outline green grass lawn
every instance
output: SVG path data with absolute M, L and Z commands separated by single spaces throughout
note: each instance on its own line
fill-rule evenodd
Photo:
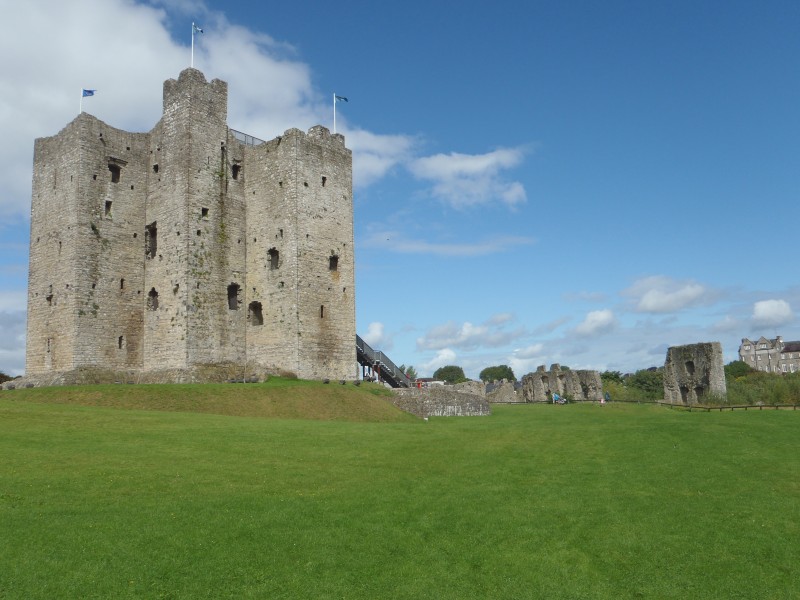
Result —
M 157 411 L 64 404 L 23 390 L 0 394 L 0 598 L 800 598 L 800 411 L 686 412 L 648 405 L 495 406 L 491 417 L 415 419 L 401 415 L 348 420 L 300 420 L 183 412 L 167 402 Z M 377 397 L 362 389 L 362 403 Z

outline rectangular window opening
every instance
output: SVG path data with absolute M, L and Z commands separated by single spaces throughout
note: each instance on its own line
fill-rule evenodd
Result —
M 202 207 L 201 210 L 201 218 L 207 221 L 209 213 L 209 209 L 205 207 Z
M 241 169 L 241 165 L 237 164 L 233 164 L 232 167 L 232 177 L 235 181 L 236 180 L 240 177 L 239 176 Z
M 156 258 L 157 248 L 157 222 L 154 222 L 146 226 L 145 231 L 145 248 L 146 258 L 151 259 Z
M 112 163 L 108 164 L 108 168 L 111 173 L 111 183 L 118 183 L 120 180 L 121 170 L 120 166 Z
M 329 270 L 332 271 L 337 271 L 338 269 L 338 257 L 337 255 L 333 255 L 329 257 Z
M 232 283 L 227 287 L 228 302 L 228 306 L 229 310 L 238 310 L 239 306 L 239 299 L 240 285 Z
M 112 217 L 112 201 L 108 200 L 106 201 L 105 202 L 105 206 L 104 211 L 105 217 L 110 218 Z
M 263 320 L 262 305 L 259 301 L 254 301 L 249 304 L 248 309 L 248 322 L 253 326 L 259 326 L 263 325 Z

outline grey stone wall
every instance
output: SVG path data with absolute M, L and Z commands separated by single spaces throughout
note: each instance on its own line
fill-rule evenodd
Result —
M 724 371 L 723 353 L 720 342 L 711 342 L 672 347 L 668 348 L 665 364 L 664 379 L 664 388 L 665 400 L 672 403 L 689 405 L 702 402 L 703 397 L 710 394 L 723 396 L 727 393 Z
M 600 401 L 603 395 L 602 384 L 599 372 L 587 370 L 561 370 L 560 364 L 553 364 L 548 372 L 543 364 L 537 370 L 522 377 L 522 397 L 525 402 L 549 402 L 554 392 L 562 396 L 568 396 L 576 401 Z
M 292 372 L 303 378 L 350 378 L 356 375 L 352 178 L 352 159 L 343 137 L 318 126 L 305 133 L 293 128 L 273 141 L 250 147 L 237 140 L 227 125 L 227 83 L 217 80 L 208 82 L 200 71 L 186 68 L 177 79 L 164 82 L 163 117 L 148 134 L 136 134 L 118 130 L 83 112 L 54 137 L 35 140 L 26 366 L 28 376 L 91 367 L 115 370 L 165 371 L 217 364 Z
M 457 389 L 457 386 L 432 386 L 427 388 L 412 388 L 408 389 L 400 388 L 394 390 L 394 397 L 392 401 L 398 408 L 420 417 L 439 416 L 485 416 L 491 414 L 490 405 L 483 394 L 473 392 L 471 388 L 465 388 Z

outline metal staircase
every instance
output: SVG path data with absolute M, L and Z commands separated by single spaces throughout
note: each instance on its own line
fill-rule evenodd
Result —
M 413 387 L 413 381 L 404 374 L 383 352 L 374 350 L 357 334 L 356 339 L 357 359 L 359 363 L 365 371 L 368 369 L 381 381 L 388 383 L 391 387 L 396 388 L 403 387 L 408 388 Z

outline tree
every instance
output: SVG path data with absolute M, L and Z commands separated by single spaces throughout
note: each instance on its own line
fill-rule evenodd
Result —
M 603 384 L 612 383 L 624 384 L 623 374 L 619 371 L 606 371 L 600 374 L 600 376 Z
M 464 374 L 463 369 L 459 366 L 449 365 L 438 368 L 433 374 L 433 379 L 451 384 L 460 383 L 468 380 Z
M 0 383 L 3 383 L 12 380 L 13 378 L 7 375 L 3 372 L 0 372 Z
M 418 377 L 417 373 L 415 369 L 412 365 L 407 366 L 403 364 L 398 367 L 404 373 L 405 373 L 408 378 L 415 381 Z
M 643 399 L 663 399 L 664 395 L 663 380 L 663 369 L 657 369 L 653 368 L 640 370 L 630 376 L 627 380 L 627 385 L 631 388 L 633 388 L 641 393 Z
M 724 366 L 725 378 L 734 379 L 748 375 L 754 371 L 752 367 L 743 361 L 737 360 L 738 361 L 733 361 Z
M 482 370 L 479 375 L 480 380 L 484 382 L 497 381 L 505 379 L 509 381 L 515 381 L 516 379 L 512 369 L 506 365 L 499 365 L 497 366 L 488 367 Z

